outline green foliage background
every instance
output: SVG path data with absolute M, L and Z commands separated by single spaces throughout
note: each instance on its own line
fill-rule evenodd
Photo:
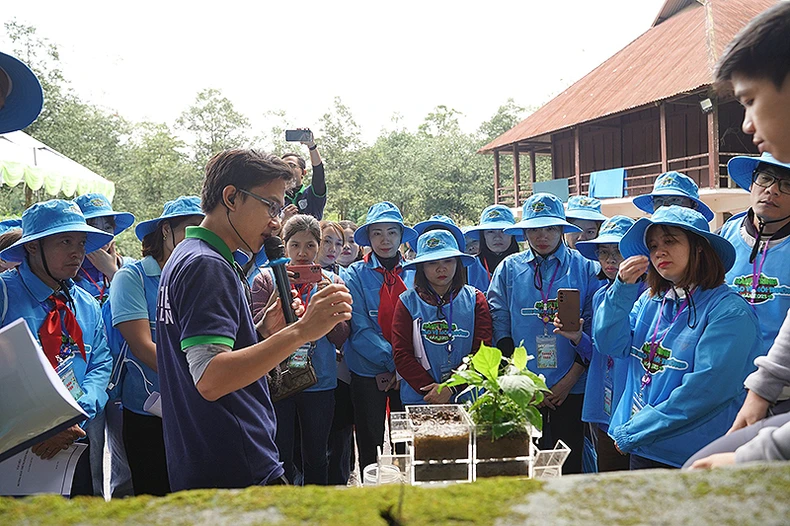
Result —
M 0 36 L 5 48 L 26 62 L 41 79 L 45 94 L 45 106 L 39 118 L 25 132 L 116 183 L 115 210 L 132 211 L 140 221 L 158 216 L 165 201 L 187 194 L 199 195 L 204 167 L 209 157 L 222 150 L 235 147 L 255 147 L 281 154 L 301 146 L 284 142 L 284 129 L 295 127 L 285 111 L 271 110 L 265 113 L 270 129 L 257 133 L 251 127 L 249 119 L 235 109 L 232 102 L 216 89 L 204 88 L 173 123 L 131 122 L 111 110 L 83 100 L 71 86 L 61 67 L 58 45 L 39 35 L 35 28 L 12 21 L 5 24 L 5 34 Z M 441 105 L 430 112 L 416 130 L 406 129 L 395 116 L 389 129 L 383 130 L 372 144 L 366 144 L 350 108 L 338 97 L 313 128 L 325 165 L 329 190 L 326 218 L 363 221 L 368 206 L 384 199 L 397 203 L 411 225 L 439 212 L 451 216 L 460 224 L 475 224 L 483 208 L 493 202 L 493 162 L 491 157 L 476 154 L 477 149 L 518 123 L 527 111 L 510 99 L 473 133 L 464 133 L 459 122 L 461 111 Z M 21 185 L 14 188 L 0 187 L 0 216 L 22 215 L 25 204 L 25 191 Z M 139 258 L 139 245 L 131 228 L 119 236 L 118 244 L 124 254 Z M 538 171 L 539 180 L 550 177 L 550 166 L 541 160 Z M 502 162 L 502 184 L 513 177 L 508 162 Z M 33 193 L 32 201 L 50 198 L 42 193 Z

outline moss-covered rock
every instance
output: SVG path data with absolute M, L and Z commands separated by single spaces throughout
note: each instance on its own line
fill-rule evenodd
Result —
M 22 499 L 0 498 L 0 524 L 76 524 L 202 524 L 241 526 L 255 524 L 308 524 L 375 525 L 474 524 L 487 525 L 538 524 L 542 526 L 562 524 L 790 524 L 790 506 L 786 491 L 790 486 L 790 464 L 783 463 L 707 472 L 648 471 L 643 472 L 567 477 L 546 482 L 501 478 L 442 487 L 385 486 L 374 488 L 271 487 L 240 490 L 205 490 L 176 493 L 163 498 L 141 497 L 106 502 L 98 498 L 63 499 L 57 496 L 41 496 Z

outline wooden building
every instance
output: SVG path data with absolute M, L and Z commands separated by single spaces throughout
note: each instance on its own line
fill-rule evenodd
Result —
M 640 213 L 630 202 L 630 197 L 650 192 L 656 177 L 663 172 L 674 170 L 685 173 L 699 183 L 701 198 L 718 214 L 714 224 L 719 225 L 731 212 L 748 207 L 748 194 L 736 188 L 727 176 L 726 163 L 732 156 L 758 153 L 750 138 L 740 130 L 744 111 L 733 98 L 717 99 L 712 87 L 714 65 L 727 44 L 750 19 L 774 4 L 777 0 L 667 0 L 653 24 L 646 32 L 513 128 L 480 149 L 479 153 L 493 154 L 495 201 L 516 208 L 531 194 L 531 184 L 535 179 L 536 156 L 551 155 L 552 178 L 568 180 L 570 195 L 588 195 L 591 173 L 616 168 L 624 168 L 628 198 L 604 200 L 604 214 L 622 213 L 636 217 Z M 502 155 L 510 155 L 514 173 L 512 182 L 499 180 Z M 526 171 L 521 169 L 526 159 L 529 165 Z

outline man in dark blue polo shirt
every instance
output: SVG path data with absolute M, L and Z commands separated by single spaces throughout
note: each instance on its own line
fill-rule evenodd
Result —
M 208 164 L 202 194 L 202 208 L 206 215 L 200 226 L 187 228 L 186 239 L 178 245 L 162 271 L 157 306 L 157 359 L 162 400 L 164 433 L 168 470 L 172 491 L 199 488 L 231 488 L 281 483 L 284 475 L 275 444 L 275 415 L 264 375 L 305 343 L 324 337 L 338 322 L 351 318 L 351 297 L 343 285 L 329 285 L 311 298 L 310 307 L 298 322 L 285 327 L 279 300 L 270 306 L 259 325 L 253 324 L 245 284 L 232 255 L 239 247 L 256 254 L 280 222 L 286 186 L 293 175 L 286 163 L 276 157 L 249 150 L 229 150 L 216 155 Z M 305 310 L 295 301 L 297 315 Z

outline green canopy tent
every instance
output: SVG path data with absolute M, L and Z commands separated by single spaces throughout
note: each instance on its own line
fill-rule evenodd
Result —
M 32 204 L 32 192 L 42 190 L 53 197 L 60 196 L 70 197 L 92 192 L 103 193 L 111 202 L 115 193 L 115 184 L 21 131 L 17 131 L 0 135 L 0 184 L 14 187 L 23 182 L 26 188 L 26 206 Z

